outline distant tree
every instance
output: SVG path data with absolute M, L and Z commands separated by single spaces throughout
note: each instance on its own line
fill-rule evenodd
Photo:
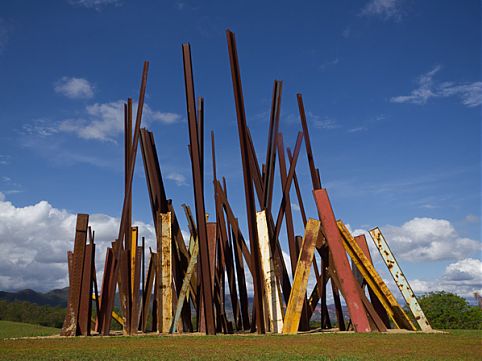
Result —
M 465 299 L 454 294 L 442 291 L 440 292 L 433 292 L 425 295 L 419 298 L 419 302 L 421 307 L 433 328 L 438 329 L 482 329 L 482 310 L 478 307 L 471 306 Z

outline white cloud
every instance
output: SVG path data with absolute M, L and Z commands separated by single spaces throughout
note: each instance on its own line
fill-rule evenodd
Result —
M 437 73 L 441 70 L 441 66 L 437 65 L 430 71 L 420 76 L 417 81 L 419 87 L 411 91 L 409 95 L 403 95 L 390 98 L 391 103 L 399 103 L 426 104 L 429 99 L 434 98 L 439 98 L 458 97 L 464 106 L 471 107 L 481 106 L 482 102 L 482 82 L 465 83 L 444 82 L 436 85 L 433 79 L 436 73 Z
M 93 97 L 94 93 L 94 88 L 92 84 L 87 80 L 82 78 L 70 77 L 64 77 L 59 80 L 55 83 L 54 88 L 55 92 L 59 94 L 63 95 L 71 99 L 88 99 Z
M 68 286 L 67 263 L 67 251 L 73 249 L 73 240 L 75 232 L 76 215 L 62 209 L 57 209 L 46 201 L 42 201 L 26 207 L 17 207 L 5 199 L 4 194 L 0 193 L 0 244 L 2 248 L 0 255 L 0 290 L 14 290 L 30 288 L 42 291 Z M 120 219 L 102 214 L 92 214 L 89 223 L 95 231 L 96 255 L 96 266 L 98 273 L 98 279 L 101 279 L 106 249 L 117 235 Z M 147 246 L 155 244 L 154 230 L 152 226 L 141 222 L 134 222 L 139 228 L 139 234 L 146 237 Z
M 100 11 L 103 7 L 111 5 L 115 6 L 119 6 L 123 3 L 122 2 L 121 0 L 68 0 L 69 3 L 74 6 L 89 8 L 96 9 L 94 10 Z
M 438 291 L 444 291 L 454 293 L 467 298 L 472 297 L 474 292 L 482 293 L 482 263 L 479 259 L 467 258 L 448 265 L 440 278 L 433 281 L 429 281 L 416 279 L 410 282 L 414 292 L 419 294 L 424 293 Z
M 121 100 L 105 103 L 97 103 L 87 106 L 85 110 L 87 116 L 76 119 L 68 119 L 63 121 L 58 125 L 58 129 L 63 132 L 74 133 L 79 137 L 85 139 L 89 139 L 105 141 L 115 141 L 115 137 L 124 132 L 124 102 Z M 181 120 L 181 116 L 178 114 L 153 110 L 148 104 L 144 104 L 142 124 L 146 125 L 152 122 L 160 122 L 166 124 L 172 124 Z M 133 103 L 134 115 L 137 108 L 137 104 Z
M 428 218 L 415 218 L 399 226 L 393 226 L 389 225 L 381 228 L 384 235 L 397 257 L 413 262 L 445 260 L 459 260 L 481 251 L 482 249 L 482 243 L 479 241 L 460 236 L 452 225 L 448 220 Z
M 174 171 L 169 173 L 166 176 L 167 179 L 170 180 L 174 181 L 178 186 L 185 185 L 187 185 L 186 181 L 186 177 L 182 174 Z
M 296 203 L 291 203 L 291 206 L 292 210 L 300 212 L 298 211 L 301 211 L 300 206 Z
M 383 18 L 385 20 L 393 19 L 397 21 L 401 20 L 403 14 L 401 6 L 402 0 L 370 0 L 362 9 L 360 13 L 361 16 L 375 16 Z

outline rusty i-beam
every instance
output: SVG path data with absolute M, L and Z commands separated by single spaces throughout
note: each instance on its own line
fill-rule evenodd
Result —
M 256 327 L 258 333 L 265 333 L 263 304 L 262 273 L 261 275 L 259 248 L 256 229 L 256 213 L 252 179 L 249 163 L 249 153 L 247 141 L 247 128 L 240 72 L 235 36 L 232 31 L 228 30 L 226 32 L 229 54 L 234 95 L 238 125 L 239 139 L 240 143 L 243 168 L 244 183 L 247 214 L 248 231 L 249 235 L 253 267 L 254 271 L 252 275 L 254 288 L 254 307 L 256 314 Z
M 206 333 L 211 335 L 216 333 L 214 315 L 211 277 L 209 265 L 210 261 L 207 237 L 207 228 L 206 223 L 202 171 L 201 167 L 203 163 L 200 157 L 201 147 L 199 143 L 200 137 L 198 123 L 196 119 L 196 111 L 194 86 L 190 45 L 184 43 L 182 47 L 183 53 L 184 74 L 189 130 L 192 172 L 193 176 L 196 217 L 199 244 L 200 262 L 202 286 L 202 294 L 204 309 Z

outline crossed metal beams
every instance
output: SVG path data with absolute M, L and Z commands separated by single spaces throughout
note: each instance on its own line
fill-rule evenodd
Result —
M 208 334 L 242 332 L 274 332 L 293 333 L 310 330 L 310 320 L 321 300 L 321 328 L 332 328 L 326 303 L 326 284 L 331 282 L 339 330 L 352 328 L 357 332 L 384 331 L 391 326 L 388 315 L 397 327 L 415 329 L 386 287 L 382 285 L 372 265 L 365 238 L 353 238 L 335 217 L 326 189 L 322 188 L 320 173 L 315 166 L 302 95 L 297 94 L 301 128 L 292 151 L 285 146 L 279 127 L 283 82 L 274 80 L 265 163 L 259 164 L 246 118 L 239 61 L 234 33 L 226 30 L 244 182 L 249 247 L 240 229 L 237 218 L 229 202 L 226 180 L 222 176 L 222 184 L 217 174 L 214 132 L 211 132 L 211 147 L 215 212 L 214 221 L 208 221 L 205 207 L 204 186 L 204 99 L 200 96 L 196 102 L 190 44 L 183 44 L 182 49 L 189 137 L 190 142 L 188 146 L 192 169 L 195 217 L 188 206 L 183 205 L 190 233 L 189 240 L 184 240 L 172 201 L 167 198 L 152 131 L 140 127 L 147 82 L 148 62 L 144 63 L 134 129 L 132 133 L 133 101 L 129 98 L 124 106 L 125 144 L 125 192 L 118 236 L 106 253 L 101 293 L 97 291 L 94 236 L 88 225 L 88 215 L 78 215 L 73 252 L 68 252 L 70 289 L 68 307 L 62 334 L 70 336 L 95 332 L 105 335 L 110 334 L 112 318 L 122 325 L 124 334 L 134 334 L 150 330 L 165 333 L 198 331 Z M 145 242 L 138 244 L 138 229 L 132 226 L 132 183 L 139 140 L 157 242 L 156 252 L 151 251 L 146 276 L 144 266 Z M 314 200 L 317 207 L 319 220 L 308 220 L 296 170 L 303 141 L 310 171 Z M 295 234 L 290 192 L 293 182 L 305 230 L 304 238 Z M 288 274 L 279 238 L 283 221 L 285 221 L 292 274 Z M 276 160 L 278 160 L 281 195 L 279 207 L 273 208 Z M 245 271 L 251 274 L 253 281 L 253 302 L 250 306 Z M 350 322 L 346 324 L 341 304 L 340 291 L 347 304 Z M 308 277 L 313 267 L 316 283 L 311 293 L 308 287 Z M 117 288 L 119 292 L 121 315 L 113 311 Z M 424 315 L 412 300 L 413 294 L 407 294 L 415 314 Z M 232 315 L 226 312 L 227 290 L 232 306 Z M 96 318 L 92 320 L 92 302 L 96 306 Z M 196 316 L 195 326 L 190 315 L 194 309 Z M 367 285 L 371 301 L 363 292 Z M 427 330 L 430 326 L 425 321 L 420 325 Z M 315 256 L 315 250 L 320 255 L 320 265 Z M 354 263 L 351 268 L 347 253 Z M 377 232 L 373 239 L 381 239 Z

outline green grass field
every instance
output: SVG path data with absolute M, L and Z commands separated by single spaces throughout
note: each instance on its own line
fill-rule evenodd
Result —
M 447 334 L 308 334 L 293 336 L 258 336 L 254 335 L 244 336 L 167 336 L 111 337 L 105 338 L 97 337 L 18 339 L 5 339 L 11 337 L 36 336 L 58 334 L 59 330 L 32 325 L 0 321 L 0 360 L 190 360 L 360 360 L 482 360 L 482 335 L 480 331 L 451 331 Z

